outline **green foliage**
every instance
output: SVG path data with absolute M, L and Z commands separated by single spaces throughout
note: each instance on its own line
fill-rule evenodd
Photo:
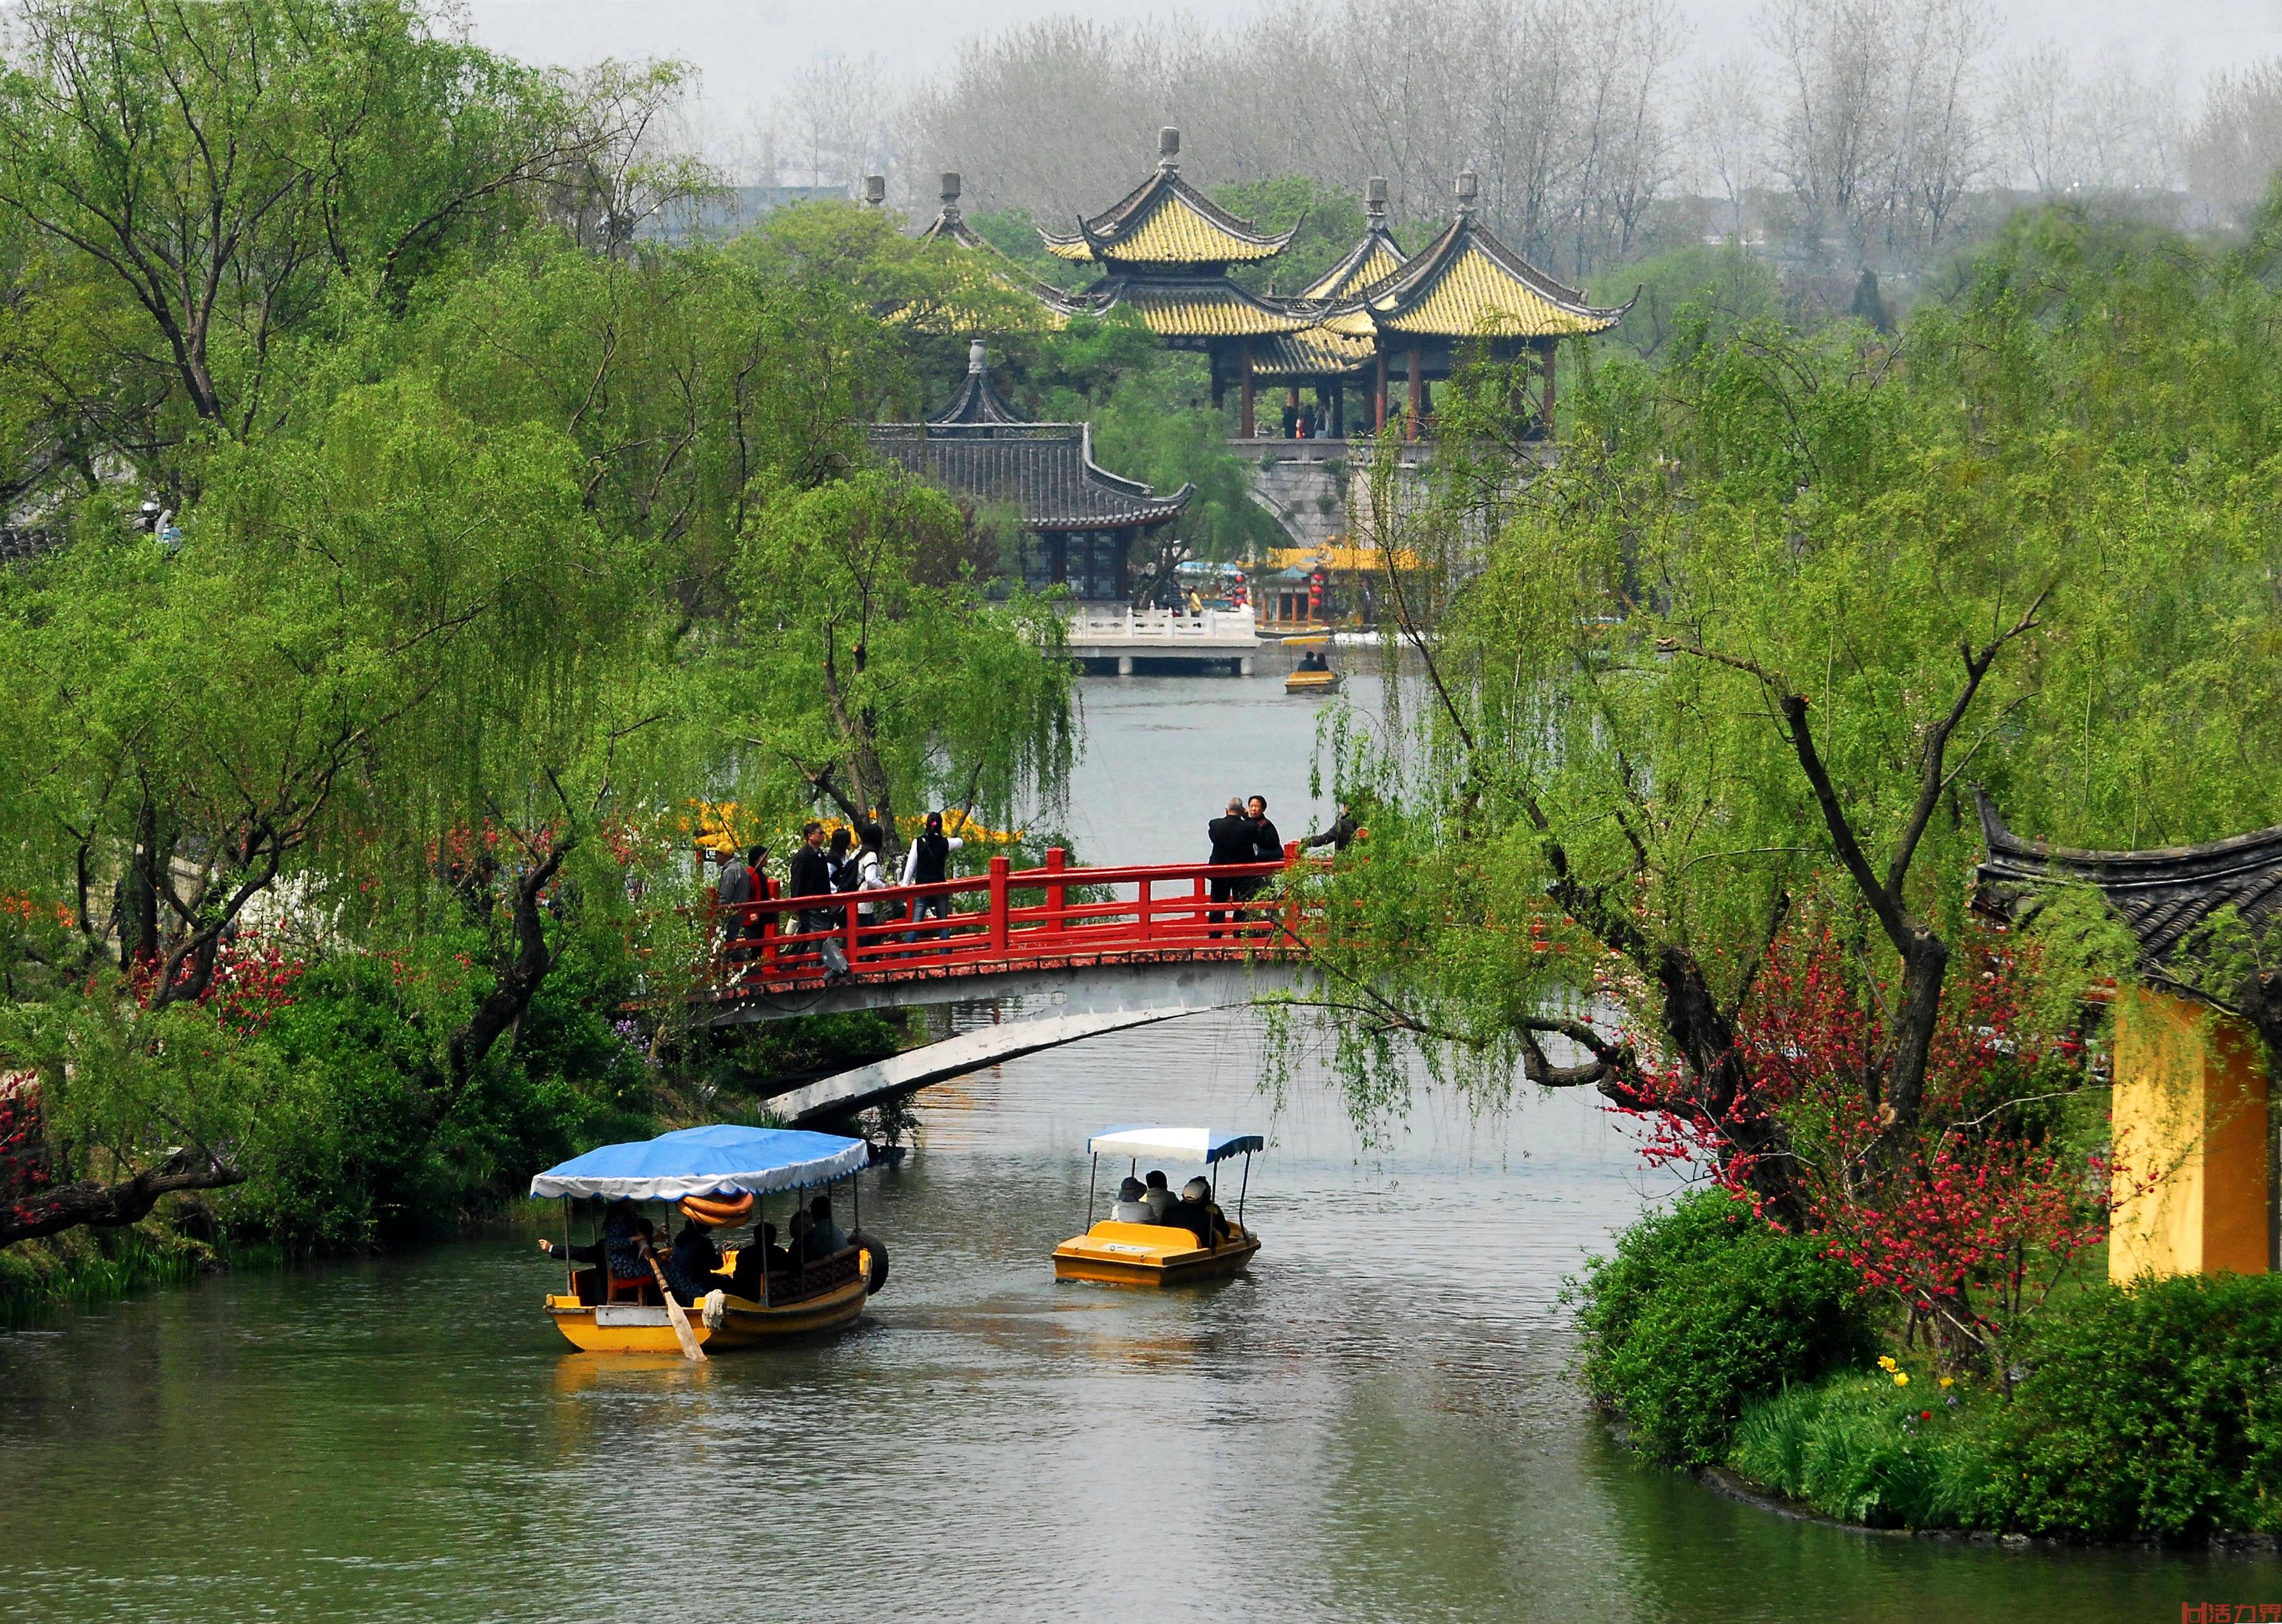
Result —
M 1456 1036 L 1455 1073 L 1489 1099 L 1510 1084 L 1516 1050 L 1497 1037 L 1599 974 L 1640 1041 L 1659 1045 L 1672 1030 L 1661 964 L 1694 967 L 1719 1009 L 1731 1009 L 1779 914 L 1811 897 L 1866 948 L 1863 973 L 1891 976 L 1895 959 L 1850 878 L 1771 692 L 1797 695 L 1841 812 L 1881 877 L 1916 821 L 1924 744 L 1965 689 L 1960 648 L 1987 645 L 2045 594 L 2032 626 L 2002 649 L 1952 739 L 1940 789 L 1906 871 L 1902 900 L 1952 944 L 1965 928 L 1963 874 L 1981 853 L 1968 785 L 1984 784 L 2014 827 L 2080 846 L 2128 848 L 2205 839 L 2282 821 L 2282 788 L 2263 765 L 2282 748 L 2282 657 L 2270 585 L 2279 569 L 2271 427 L 2282 373 L 2267 325 L 2281 313 L 2263 246 L 2223 259 L 2174 238 L 2109 231 L 2059 211 L 2027 218 L 1966 271 L 1950 298 L 1921 299 L 1893 346 L 1850 323 L 1802 336 L 1766 319 L 1727 330 L 1698 313 L 1656 369 L 1624 355 L 1564 364 L 1563 460 L 1526 484 L 1466 461 L 1509 415 L 1488 392 L 1450 392 L 1446 476 L 1432 504 L 1392 521 L 1386 539 L 1423 555 L 1405 596 L 1433 652 L 1437 680 L 1401 694 L 1400 732 L 1352 728 L 1333 771 L 1339 787 L 1386 791 L 1404 861 L 1348 866 L 1339 883 L 1392 928 L 1361 937 L 1338 983 L 1400 990 L 1413 1029 Z M 1360 1037 L 1343 1062 L 1358 1099 L 1370 1093 Z M 1568 952 L 1532 952 L 1533 918 Z
M 1060 651 L 1060 622 L 1045 605 L 1024 594 L 993 602 L 982 591 L 981 571 L 994 561 L 949 498 L 886 472 L 868 471 L 809 488 L 780 491 L 754 516 L 735 579 L 741 610 L 719 671 L 722 711 L 751 749 L 743 759 L 749 802 L 781 822 L 829 794 L 851 818 L 875 815 L 891 830 L 895 813 L 940 805 L 969 806 L 1000 827 L 1029 809 L 1017 804 L 1031 794 L 1052 794 L 1067 774 L 1072 746 L 1071 678 Z
M 2126 1289 L 2101 1283 L 2053 1305 L 2018 1351 L 2022 1364 L 2010 1395 L 1976 1383 L 1944 1389 L 1923 1374 L 1905 1388 L 1879 1369 L 1842 1371 L 1752 1403 L 1736 1429 L 1727 1463 L 1740 1473 L 1832 1517 L 1883 1526 L 1970 1528 L 2107 1539 L 2202 1540 L 2216 1535 L 2282 1532 L 2282 1510 L 2272 1489 L 2282 1465 L 2282 1422 L 2271 1393 L 2282 1360 L 2282 1284 L 2270 1277 L 2217 1276 L 2145 1279 Z
M 1644 1218 L 1620 1235 L 1613 1257 L 1594 1260 L 1575 1289 L 1585 1343 L 1583 1378 L 1594 1396 L 1622 1415 L 1639 1447 L 1690 1465 L 1719 1460 L 1747 1403 L 1789 1383 L 1810 1381 L 1836 1365 L 1868 1357 L 1870 1326 L 1852 1275 L 1810 1239 L 1781 1235 L 1752 1217 L 1748 1206 L 1718 1191 L 1697 1193 Z
M 1234 280 L 1255 291 L 1295 294 L 1330 269 L 1362 237 L 1367 224 L 1363 211 L 1350 188 L 1328 186 L 1304 175 L 1287 175 L 1215 188 L 1212 200 L 1268 234 L 1297 230 L 1289 245 L 1277 256 L 1258 266 L 1233 268 Z
M 2220 1531 L 2282 1533 L 2282 1278 L 2221 1275 L 2139 1280 L 2129 1287 L 2091 1287 L 2045 1317 L 2022 1355 L 2028 1371 L 1991 1427 L 1986 1487 L 1975 1510 L 1982 1520 L 2031 1532 L 2077 1532 L 2101 1537 L 2200 1538 Z
M 1668 251 L 1596 277 L 1587 291 L 1595 304 L 1611 307 L 1635 299 L 1626 318 L 1600 341 L 1605 346 L 1651 360 L 1668 356 L 1676 345 L 1727 344 L 1739 333 L 1778 319 L 1784 310 L 1781 284 L 1766 261 L 1735 245 L 1717 247 L 1698 245 Z
M 1995 1394 L 1941 1388 L 1923 1379 L 1898 1388 L 1887 1372 L 1874 1368 L 1836 1372 L 1813 1385 L 1793 1386 L 1749 1405 L 1734 1434 L 1727 1465 L 1777 1494 L 1838 1519 L 1873 1526 L 1926 1528 L 1968 1527 L 1985 1494 L 1988 1419 L 2000 1403 Z

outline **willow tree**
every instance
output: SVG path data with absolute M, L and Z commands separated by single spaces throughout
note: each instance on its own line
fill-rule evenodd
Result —
M 678 89 L 679 70 L 602 71 L 582 82 L 532 70 L 451 37 L 408 0 L 256 0 L 224 6 L 105 0 L 43 0 L 20 9 L 0 84 L 0 210 L 49 251 L 37 287 L 117 315 L 109 373 L 120 404 L 143 405 L 110 449 L 152 464 L 157 447 L 209 436 L 244 439 L 276 418 L 276 373 L 300 341 L 327 334 L 344 295 L 400 310 L 430 276 L 552 214 L 578 219 L 596 190 L 617 187 L 647 126 Z
M 80 539 L 35 571 L 0 580 L 0 700 L 12 717 L 0 805 L 0 892 L 49 905 L 11 921 L 4 952 L 12 1001 L 0 1025 L 0 1061 L 36 1073 L 52 1148 L 71 1180 L 0 1218 L 0 1241 L 79 1224 L 133 1222 L 165 1188 L 215 1187 L 245 1176 L 241 1149 L 266 1076 L 203 1009 L 227 944 L 249 927 L 289 928 L 305 943 L 359 945 L 388 898 L 415 897 L 439 874 L 439 848 L 454 832 L 488 826 L 502 848 L 483 881 L 498 902 L 487 960 L 471 963 L 465 1006 L 430 1037 L 420 1125 L 432 1131 L 524 1011 L 555 960 L 541 903 L 567 862 L 627 795 L 644 806 L 648 736 L 662 711 L 666 628 L 647 558 L 609 544 L 581 502 L 582 465 L 570 444 L 542 426 L 479 433 L 415 375 L 345 392 L 303 431 L 221 458 L 177 548 L 87 513 Z M 130 911 L 144 894 L 158 904 L 148 934 Z M 112 941 L 128 952 L 126 974 L 102 969 Z
M 1382 792 L 1368 855 L 1337 877 L 1364 926 L 1323 957 L 1323 1000 L 1340 1008 L 1345 1072 L 1364 1111 L 1400 1105 L 1401 1038 L 1492 1098 L 1519 1073 L 1682 1118 L 1781 1208 L 1796 1211 L 1788 1124 L 1763 1103 L 1738 1028 L 1771 947 L 1804 921 L 1831 935 L 1878 1040 L 1859 1061 L 1878 1146 L 1865 1177 L 1917 1134 L 1937 1014 L 1960 994 L 1966 873 L 1979 849 L 1967 786 L 1983 782 L 2015 823 L 2080 845 L 2139 845 L 2208 837 L 2277 820 L 2282 793 L 2263 766 L 2278 745 L 2274 500 L 2269 450 L 2277 382 L 2266 284 L 2174 241 L 2117 239 L 2059 214 L 2028 221 L 1891 346 L 1855 327 L 1806 337 L 1763 323 L 1722 338 L 1684 335 L 1668 369 L 1611 361 L 1580 379 L 1560 466 L 1533 482 L 1493 532 L 1477 477 L 1388 529 L 1428 564 L 1382 590 L 1422 677 L 1404 681 L 1391 736 L 1351 718 L 1339 741 L 1347 780 Z M 1448 462 L 1473 475 L 1495 460 L 1501 379 L 1483 377 L 1453 403 Z
M 1043 602 L 1023 594 L 997 601 L 984 590 L 999 547 L 944 494 L 873 469 L 809 488 L 782 491 L 758 511 L 748 530 L 735 576 L 737 600 L 717 673 L 719 726 L 744 747 L 741 764 L 755 804 L 783 812 L 819 802 L 834 806 L 859 827 L 876 821 L 893 845 L 896 815 L 933 804 L 967 808 L 991 820 L 1013 820 L 1060 793 L 1069 769 L 1074 734 L 1073 686 L 1059 618 Z

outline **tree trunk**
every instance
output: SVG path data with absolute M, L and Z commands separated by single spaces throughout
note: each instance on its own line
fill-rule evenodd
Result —
M 77 1226 L 122 1227 L 141 1221 L 162 1196 L 174 1192 L 227 1187 L 244 1182 L 245 1174 L 215 1155 L 177 1148 L 162 1163 L 113 1185 L 90 1179 L 50 1188 L 37 1195 L 21 1198 L 0 1212 L 0 1248 L 20 1240 L 57 1233 Z

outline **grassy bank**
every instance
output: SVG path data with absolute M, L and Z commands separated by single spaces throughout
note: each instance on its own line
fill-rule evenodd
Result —
M 76 1230 L 0 1250 L 0 1327 L 29 1324 L 62 1305 L 107 1302 L 151 1286 L 179 1283 L 222 1268 L 271 1262 L 282 1255 L 275 1246 L 209 1241 L 190 1232 L 208 1227 L 203 1221 L 184 1226 L 179 1215 L 154 1216 L 137 1224 L 119 1230 Z
M 2094 1279 L 2049 1308 L 2020 1340 L 2007 1382 L 1997 1371 L 1942 1371 L 1866 1313 L 1849 1274 L 1827 1263 L 1814 1241 L 1774 1234 L 1725 1195 L 1699 1193 L 1642 1221 L 1576 1286 L 1587 1344 L 1582 1372 L 1595 1398 L 1626 1421 L 1634 1447 L 1685 1467 L 1718 1465 L 1826 1516 L 1870 1526 L 2176 1542 L 2282 1533 L 2282 1279 L 2232 1276 L 2143 1281 L 2126 1290 Z

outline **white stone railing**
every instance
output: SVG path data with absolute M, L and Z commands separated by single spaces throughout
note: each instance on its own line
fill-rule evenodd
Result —
M 1137 642 L 1247 642 L 1257 639 L 1256 624 L 1252 611 L 1208 610 L 1197 614 L 1165 610 L 1116 611 L 1078 608 L 1067 618 L 1067 634 L 1070 643 Z

